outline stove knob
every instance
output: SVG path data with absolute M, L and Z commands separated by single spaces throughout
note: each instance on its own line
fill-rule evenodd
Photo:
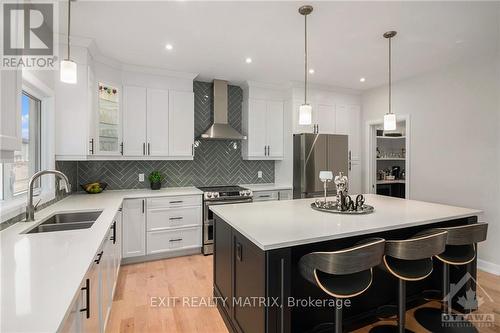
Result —
M 207 192 L 206 194 L 207 198 L 212 198 L 213 197 L 213 193 L 211 192 Z

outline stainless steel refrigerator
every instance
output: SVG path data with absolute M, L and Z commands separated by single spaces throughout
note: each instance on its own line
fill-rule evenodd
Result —
M 319 171 L 332 171 L 334 176 L 341 172 L 348 174 L 348 135 L 313 134 L 304 133 L 302 134 L 295 134 L 293 140 L 294 144 L 293 181 L 293 195 L 294 199 L 303 198 L 318 197 L 323 195 L 323 184 L 319 178 Z M 336 195 L 335 185 L 332 180 L 327 189 L 329 195 Z

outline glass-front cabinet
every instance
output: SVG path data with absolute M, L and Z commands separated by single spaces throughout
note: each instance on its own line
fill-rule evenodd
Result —
M 122 141 L 121 108 L 120 104 L 121 98 L 121 92 L 118 87 L 99 82 L 98 87 L 97 112 L 97 128 L 93 129 L 96 133 L 95 138 L 90 141 L 90 150 L 91 154 L 106 155 L 122 155 Z

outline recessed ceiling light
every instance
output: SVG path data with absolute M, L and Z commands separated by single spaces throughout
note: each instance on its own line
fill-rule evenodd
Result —
M 248 64 L 252 63 L 252 59 L 248 57 L 245 59 L 246 64 L 247 63 Z
M 165 48 L 168 50 L 172 50 L 173 48 L 172 44 L 166 44 Z
M 315 72 L 315 70 L 311 68 L 310 70 L 309 68 L 309 74 L 314 74 Z
M 360 82 L 365 82 L 366 80 L 363 76 L 361 79 L 360 77 Z

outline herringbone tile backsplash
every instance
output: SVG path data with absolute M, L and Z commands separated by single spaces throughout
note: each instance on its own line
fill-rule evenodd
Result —
M 133 189 L 150 187 L 147 177 L 153 170 L 159 170 L 166 178 L 163 185 L 172 187 L 191 186 L 227 185 L 249 183 L 274 183 L 274 161 L 246 161 L 241 158 L 240 145 L 235 150 L 231 141 L 214 141 L 202 140 L 196 149 L 193 161 L 59 161 L 55 164 L 57 169 L 67 174 L 75 190 L 81 184 L 99 180 L 108 183 L 108 189 Z M 211 125 L 213 118 L 213 88 L 212 83 L 195 81 L 193 86 L 195 97 L 195 136 L 197 137 Z M 241 130 L 242 91 L 240 87 L 234 86 L 229 86 L 228 91 L 229 122 L 236 130 Z M 138 173 L 144 173 L 146 178 L 145 182 L 138 182 Z M 258 170 L 263 172 L 263 178 L 259 179 L 257 175 Z

